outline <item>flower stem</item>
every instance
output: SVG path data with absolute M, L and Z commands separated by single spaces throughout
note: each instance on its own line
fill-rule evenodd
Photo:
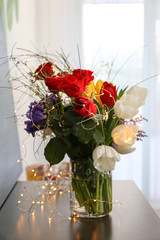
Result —
M 102 204 L 103 197 L 102 192 L 103 194 L 103 186 L 104 180 L 104 176 L 102 176 L 100 187 L 99 192 L 99 207 L 98 212 L 100 215 L 103 211 L 103 202 Z
M 99 198 L 99 179 L 100 173 L 98 173 L 97 176 L 96 191 L 96 213 L 98 213 L 99 205 L 99 200 L 98 202 Z
M 61 98 L 59 93 L 57 93 L 60 103 L 61 111 L 62 114 L 64 114 L 64 109 Z

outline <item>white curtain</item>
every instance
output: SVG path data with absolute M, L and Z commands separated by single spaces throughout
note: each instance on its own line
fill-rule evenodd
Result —
M 127 74 L 130 79 L 133 74 L 133 81 L 127 83 L 133 84 L 136 77 L 136 83 L 137 83 L 144 79 L 148 79 L 139 85 L 141 86 L 147 87 L 149 93 L 146 104 L 142 109 L 143 116 L 148 119 L 148 123 L 143 123 L 143 128 L 149 136 L 144 139 L 143 143 L 137 143 L 137 147 L 136 152 L 125 157 L 122 157 L 120 164 L 117 164 L 113 174 L 113 179 L 133 179 L 153 206 L 160 212 L 160 151 L 159 147 L 160 141 L 160 127 L 159 123 L 160 115 L 160 74 L 160 50 L 160 0 L 143 0 L 145 1 L 137 0 L 117 0 L 113 1 L 105 0 L 85 0 L 83 1 L 86 6 L 92 5 L 92 7 L 96 9 L 94 15 L 98 10 L 100 5 L 108 4 L 109 8 L 112 3 L 125 4 L 137 3 L 143 5 L 143 12 L 144 16 L 142 33 L 143 35 L 143 42 L 141 48 L 142 51 L 139 59 L 137 58 L 137 64 L 134 62 L 129 66 L 128 71 L 124 71 L 123 78 Z M 130 39 L 128 35 L 133 33 L 128 29 L 129 19 L 126 18 L 126 22 L 121 27 L 120 21 L 117 20 L 117 26 L 113 24 L 112 19 L 110 19 L 111 31 L 107 25 L 98 18 L 95 26 L 95 35 L 99 33 L 98 26 L 108 32 L 108 38 L 117 35 L 112 33 L 115 31 L 122 33 L 118 36 L 119 41 L 124 38 L 124 44 L 126 38 Z M 108 43 L 113 52 L 117 46 L 111 44 L 116 40 L 109 41 L 106 37 L 102 52 L 103 57 L 106 51 L 111 51 L 104 45 Z M 98 44 L 103 36 L 98 35 L 97 42 Z M 138 30 L 139 26 L 134 25 L 137 27 L 137 39 L 139 34 Z M 119 58 L 120 63 L 124 61 L 124 58 Z M 140 70 L 139 75 L 136 75 L 138 71 L 140 65 Z M 122 52 L 127 50 L 122 46 Z M 122 32 L 123 28 L 126 29 L 126 33 Z M 136 25 L 136 14 L 134 20 Z M 84 46 L 87 41 L 84 36 L 85 41 Z M 118 17 L 115 13 L 115 18 L 119 18 Z M 101 46 L 103 45 L 103 41 L 101 41 Z M 132 67 L 134 63 L 135 68 Z M 132 28 L 131 24 L 129 28 Z M 130 54 L 128 49 L 128 55 Z
M 160 214 L 160 147 L 159 149 L 160 141 L 160 127 L 159 123 L 160 115 L 160 0 L 155 0 L 151 1 L 149 0 L 145 0 L 144 7 L 145 5 L 145 14 L 144 37 L 144 44 L 147 44 L 149 46 L 145 49 L 144 56 L 144 78 L 151 76 L 158 75 L 145 82 L 144 81 L 144 86 L 148 87 L 149 95 L 145 112 L 149 121 L 148 124 L 148 129 L 147 129 L 149 137 L 143 147 L 143 170 L 142 174 L 143 178 L 143 183 L 142 188 L 146 196 L 157 209 L 159 209 Z

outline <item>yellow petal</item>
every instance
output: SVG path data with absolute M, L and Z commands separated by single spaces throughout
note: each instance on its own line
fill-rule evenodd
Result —
M 93 100 L 95 93 L 95 86 L 94 81 L 91 81 L 86 87 L 86 89 L 84 93 L 83 92 L 83 96 L 90 99 L 91 97 Z
M 102 80 L 98 80 L 95 87 L 95 97 L 100 106 L 102 107 L 103 104 L 102 103 L 100 97 L 100 91 L 103 84 L 103 81 Z

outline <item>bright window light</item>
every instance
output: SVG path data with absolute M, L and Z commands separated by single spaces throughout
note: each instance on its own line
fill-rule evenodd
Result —
M 83 57 L 84 60 L 83 63 L 86 68 L 91 68 L 95 70 L 97 62 L 104 65 L 114 60 L 114 62 L 111 81 L 114 78 L 119 68 L 120 69 L 124 62 L 126 62 L 120 71 L 115 78 L 115 83 L 117 80 L 122 82 L 122 85 L 129 81 L 129 84 L 135 83 L 135 78 L 137 82 L 141 80 L 142 69 L 143 59 L 143 35 L 144 29 L 143 25 L 144 11 L 144 5 L 141 3 L 135 4 L 128 3 L 123 4 L 109 3 L 103 4 L 84 4 L 83 7 Z

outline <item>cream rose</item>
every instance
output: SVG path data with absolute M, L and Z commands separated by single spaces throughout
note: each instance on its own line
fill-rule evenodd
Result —
M 137 137 L 136 135 L 137 135 L 138 130 L 138 126 L 136 125 L 131 124 L 129 125 L 121 124 L 123 125 L 119 125 L 112 130 L 111 135 L 115 144 L 117 144 L 117 145 L 122 147 L 130 145 L 133 145 Z
M 112 147 L 103 145 L 96 147 L 93 152 L 93 155 L 92 153 L 94 167 L 99 171 L 102 172 L 106 171 L 110 171 L 114 170 L 116 161 L 120 161 L 120 156 L 116 150 Z

